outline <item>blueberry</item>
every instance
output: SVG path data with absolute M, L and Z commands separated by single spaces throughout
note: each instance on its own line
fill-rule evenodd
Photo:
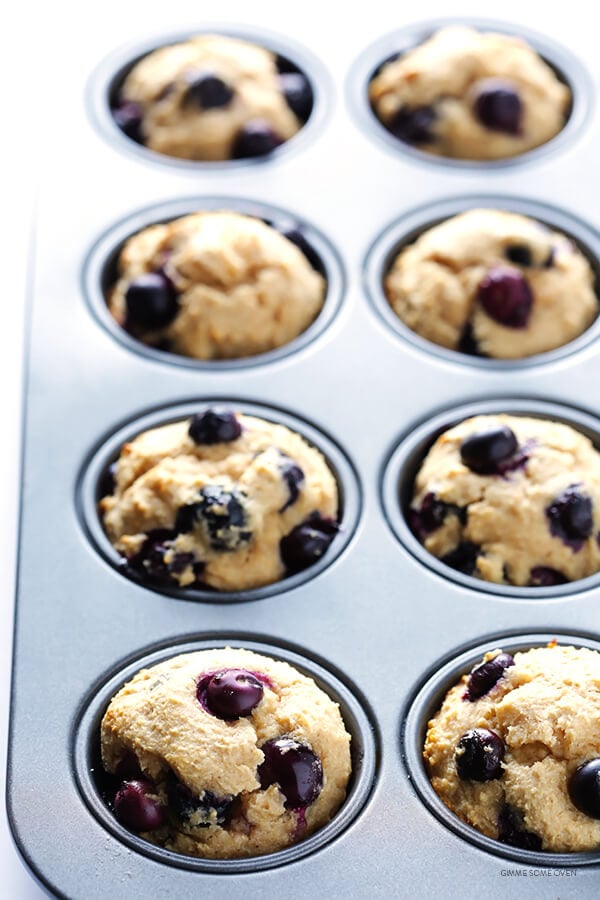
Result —
M 521 133 L 522 103 L 517 92 L 510 86 L 494 80 L 489 80 L 483 84 L 475 99 L 474 110 L 476 117 L 486 128 L 516 136 Z
M 497 267 L 490 270 L 479 285 L 477 295 L 478 301 L 487 314 L 495 321 L 506 327 L 513 328 L 523 328 L 527 325 L 533 303 L 533 294 L 527 281 L 519 271 L 509 268 Z
M 480 546 L 468 541 L 463 541 L 453 550 L 449 552 L 441 558 L 442 562 L 450 567 L 467 575 L 472 575 L 475 570 L 477 561 L 480 551 Z
M 504 675 L 506 669 L 514 665 L 514 659 L 509 653 L 501 653 L 492 659 L 477 665 L 472 670 L 469 676 L 467 684 L 467 700 L 474 701 L 488 693 Z
M 146 537 L 138 551 L 124 562 L 124 568 L 127 573 L 143 577 L 143 579 L 159 586 L 178 586 L 178 582 L 172 575 L 182 573 L 188 566 L 192 567 L 195 578 L 194 586 L 200 586 L 204 563 L 197 560 L 193 553 L 172 553 L 172 544 L 177 535 L 173 529 L 152 529 L 147 532 Z M 167 563 L 167 554 L 170 559 Z
M 283 513 L 286 509 L 297 501 L 300 492 L 300 488 L 305 479 L 304 473 L 300 466 L 287 456 L 283 455 L 283 459 L 280 468 L 281 475 L 287 487 L 289 495 L 288 499 L 278 512 Z
M 460 445 L 460 456 L 463 463 L 474 472 L 482 475 L 499 474 L 499 465 L 511 458 L 517 449 L 518 444 L 514 432 L 506 426 L 493 426 L 484 431 L 476 432 L 464 438 Z
M 101 476 L 98 488 L 100 498 L 113 495 L 116 487 L 116 475 L 118 467 L 118 461 L 113 461 L 104 471 Z
M 149 781 L 142 779 L 128 781 L 124 781 L 115 796 L 113 805 L 115 816 L 120 823 L 129 830 L 140 832 L 153 831 L 163 826 L 166 820 L 165 809 L 154 799 L 149 795 L 155 793 L 155 789 Z
M 142 126 L 143 115 L 141 107 L 136 103 L 128 101 L 122 101 L 117 107 L 113 109 L 113 118 L 120 129 L 131 139 L 138 143 L 143 143 Z
M 592 500 L 578 489 L 580 485 L 571 485 L 546 508 L 546 515 L 550 523 L 550 530 L 552 534 L 571 546 L 576 550 L 580 549 L 584 541 L 592 534 L 593 525 Z
M 187 533 L 197 529 L 213 550 L 233 552 L 251 540 L 252 534 L 248 527 L 246 508 L 247 496 L 236 488 L 228 488 L 218 485 L 207 485 L 198 492 L 199 500 L 179 508 L 175 522 L 176 533 Z
M 228 84 L 212 72 L 199 72 L 190 77 L 183 102 L 195 104 L 202 109 L 220 108 L 227 106 L 233 98 L 234 92 Z
M 146 537 L 136 554 L 128 559 L 128 568 L 142 575 L 151 582 L 164 585 L 172 585 L 173 581 L 165 560 L 165 555 L 176 535 L 175 531 L 168 529 L 152 529 L 146 533 Z
M 502 843 L 525 850 L 538 851 L 542 849 L 542 841 L 535 833 L 527 831 L 523 828 L 523 818 L 521 812 L 508 805 L 504 805 L 499 815 L 498 823 L 499 839 Z
M 265 758 L 258 770 L 258 776 L 263 789 L 276 783 L 286 799 L 285 806 L 292 809 L 306 807 L 316 800 L 320 793 L 323 785 L 323 773 L 320 759 L 310 748 L 291 738 L 281 737 L 266 742 L 261 748 Z
M 234 413 L 226 409 L 213 407 L 195 415 L 191 418 L 188 434 L 197 445 L 209 445 L 230 442 L 237 439 L 241 434 L 242 430 L 241 425 Z
M 235 139 L 232 150 L 232 159 L 261 157 L 270 153 L 283 143 L 282 139 L 271 127 L 267 121 L 257 119 L 248 121 L 242 128 Z
M 579 767 L 572 775 L 568 784 L 569 797 L 576 808 L 587 816 L 594 819 L 600 819 L 600 758 L 594 758 Z
M 420 509 L 411 509 L 409 513 L 409 517 L 411 528 L 418 537 L 423 540 L 430 534 L 441 527 L 452 508 L 450 505 L 438 499 L 433 492 L 429 492 L 424 496 Z
M 173 284 L 162 272 L 150 272 L 141 275 L 132 280 L 125 294 L 125 301 L 127 314 L 126 321 L 127 327 L 135 327 L 150 331 L 163 328 L 170 324 L 177 314 L 179 308 L 176 290 Z
M 188 788 L 172 775 L 168 785 L 169 806 L 174 815 L 188 828 L 204 828 L 217 824 L 221 825 L 226 822 L 231 810 L 232 798 L 228 797 L 219 798 L 209 791 L 203 791 L 200 797 L 196 797 Z
M 456 766 L 460 779 L 468 781 L 484 782 L 497 779 L 502 776 L 502 769 L 501 764 L 504 757 L 504 744 L 500 737 L 493 731 L 482 728 L 474 728 L 462 735 L 456 747 L 455 754 Z
M 531 267 L 533 263 L 533 260 L 530 248 L 525 244 L 514 244 L 508 246 L 505 250 L 505 255 L 508 260 L 524 267 Z
M 334 520 L 323 518 L 318 514 L 313 514 L 309 519 L 297 526 L 280 540 L 280 554 L 288 574 L 297 573 L 309 567 L 318 561 L 328 549 L 333 539 L 339 530 L 339 526 Z
M 530 574 L 530 586 L 535 586 L 546 587 L 568 583 L 568 579 L 559 571 L 549 567 L 542 566 L 532 567 Z
M 401 108 L 390 123 L 388 123 L 388 128 L 398 139 L 410 144 L 425 144 L 434 142 L 434 137 L 431 129 L 436 117 L 434 110 L 430 107 L 426 106 L 413 109 Z
M 249 716 L 262 699 L 263 695 L 263 686 L 257 677 L 251 672 L 241 669 L 227 669 L 220 671 L 201 676 L 198 682 L 196 694 L 199 701 L 212 715 L 225 720 L 230 720 Z
M 313 93 L 310 84 L 304 75 L 298 72 L 280 74 L 279 79 L 279 85 L 289 107 L 302 122 L 306 122 L 308 119 L 312 110 L 313 102 Z

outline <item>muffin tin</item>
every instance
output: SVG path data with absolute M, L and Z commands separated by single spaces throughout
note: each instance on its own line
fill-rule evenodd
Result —
M 81 103 L 83 73 L 75 73 L 57 114 L 65 137 L 41 195 L 32 295 L 21 532 L 8 790 L 10 821 L 18 846 L 34 873 L 51 893 L 71 898 L 185 897 L 202 892 L 215 897 L 288 896 L 462 896 L 484 889 L 486 897 L 527 896 L 596 896 L 600 878 L 600 852 L 578 859 L 548 854 L 537 857 L 474 838 L 436 807 L 417 750 L 427 716 L 450 678 L 487 648 L 558 639 L 586 645 L 600 634 L 597 577 L 562 589 L 496 590 L 427 562 L 401 531 L 402 513 L 395 503 L 420 452 L 439 429 L 465 414 L 503 409 L 553 415 L 581 425 L 600 444 L 600 400 L 596 386 L 597 324 L 562 351 L 497 366 L 400 337 L 373 295 L 392 244 L 453 209 L 497 203 L 548 221 L 576 237 L 597 266 L 599 213 L 593 191 L 580 189 L 585 172 L 594 173 L 600 129 L 587 69 L 596 59 L 576 23 L 549 25 L 572 52 L 543 39 L 542 52 L 575 88 L 575 106 L 564 137 L 509 164 L 449 164 L 384 139 L 373 116 L 351 117 L 364 100 L 368 72 L 398 48 L 408 32 L 392 32 L 389 12 L 360 20 L 345 46 L 333 27 L 299 19 L 293 32 L 311 51 L 261 29 L 198 23 L 174 34 L 162 14 L 148 40 L 114 52 L 96 67 Z M 255 646 L 311 672 L 340 703 L 355 737 L 356 772 L 349 798 L 330 825 L 290 852 L 252 860 L 215 863 L 155 852 L 108 820 L 90 771 L 97 765 L 97 723 L 112 692 L 148 659 L 159 659 L 193 646 Z M 178 597 L 123 578 L 94 518 L 98 476 L 123 436 L 215 401 L 254 410 L 296 427 L 329 456 L 343 489 L 345 532 L 320 566 L 251 595 Z M 333 292 L 311 330 L 280 352 L 226 364 L 200 364 L 138 346 L 109 322 L 100 291 L 120 241 L 143 224 L 216 204 L 307 223 Z M 221 30 L 255 40 L 292 59 L 308 73 L 315 88 L 315 108 L 306 129 L 266 160 L 212 164 L 172 161 L 128 142 L 107 119 L 110 90 L 128 62 L 146 50 L 196 32 Z M 86 55 L 88 67 L 111 51 L 112 33 L 101 30 Z M 409 33 L 429 32 L 440 23 L 434 17 Z M 514 868 L 526 873 L 515 885 L 504 873 Z M 516 23 L 503 23 L 502 30 L 531 34 Z

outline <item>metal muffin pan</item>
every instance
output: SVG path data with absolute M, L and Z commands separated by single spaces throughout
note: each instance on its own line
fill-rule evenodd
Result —
M 56 119 L 65 139 L 42 188 L 33 276 L 8 795 L 10 824 L 23 857 L 49 893 L 78 900 L 207 894 L 225 898 L 326 895 L 356 897 L 469 896 L 514 897 L 516 885 L 500 876 L 514 864 L 440 820 L 406 762 L 402 731 L 415 692 L 446 662 L 464 667 L 464 648 L 497 643 L 496 635 L 600 636 L 599 589 L 582 581 L 567 592 L 494 592 L 436 571 L 399 542 L 381 497 L 400 438 L 416 430 L 425 442 L 460 409 L 548 409 L 596 433 L 599 416 L 596 325 L 563 354 L 546 354 L 533 365 L 488 366 L 401 340 L 374 306 L 366 287 L 373 244 L 392 221 L 399 224 L 394 240 L 418 226 L 413 211 L 458 203 L 470 206 L 527 196 L 534 216 L 552 208 L 551 224 L 585 222 L 585 232 L 571 231 L 594 258 L 600 217 L 593 191 L 580 189 L 583 177 L 594 177 L 600 118 L 590 114 L 584 127 L 511 165 L 450 165 L 433 157 L 422 167 L 416 154 L 391 149 L 376 137 L 377 121 L 358 129 L 341 96 L 346 89 L 352 107 L 365 95 L 356 60 L 391 25 L 381 8 L 381 20 L 361 24 L 346 47 L 332 28 L 297 19 L 295 37 L 331 68 L 322 81 L 328 112 L 271 158 L 249 165 L 180 164 L 139 148 L 98 122 L 96 103 L 136 49 L 113 52 L 114 35 L 92 36 L 86 66 L 104 57 L 82 103 L 83 67 L 66 87 Z M 359 812 L 348 816 L 354 794 L 324 832 L 289 861 L 270 860 L 208 872 L 201 863 L 155 857 L 107 819 L 89 779 L 94 729 L 110 691 L 149 654 L 167 654 L 195 644 L 262 645 L 275 655 L 297 654 L 336 696 L 338 680 L 354 696 L 372 750 Z M 91 521 L 97 475 L 115 451 L 111 436 L 136 432 L 136 421 L 224 400 L 293 422 L 328 454 L 329 442 L 349 467 L 340 473 L 345 502 L 353 504 L 356 527 L 348 528 L 348 544 L 305 579 L 285 581 L 253 602 L 223 602 L 221 597 L 181 600 L 123 577 L 90 540 L 81 512 Z M 99 286 L 104 264 L 141 215 L 180 215 L 214 196 L 235 208 L 278 210 L 328 236 L 318 248 L 335 268 L 339 294 L 325 326 L 294 351 L 228 366 L 183 364 L 172 355 L 141 351 L 103 320 Z M 519 896 L 547 897 L 546 871 L 575 871 L 574 864 L 546 853 L 541 861 L 518 861 L 532 877 L 519 879 Z M 598 896 L 600 867 L 596 860 L 560 882 L 560 896 Z M 553 30 L 584 71 L 597 63 L 592 46 L 578 54 L 578 25 Z M 171 42 L 165 11 L 156 13 L 154 34 L 145 47 Z M 242 28 L 226 28 L 270 46 L 272 35 Z M 284 37 L 271 44 L 305 68 Z M 186 32 L 219 31 L 219 25 L 196 23 Z M 307 67 L 319 93 L 323 67 Z M 401 470 L 390 481 L 397 496 Z

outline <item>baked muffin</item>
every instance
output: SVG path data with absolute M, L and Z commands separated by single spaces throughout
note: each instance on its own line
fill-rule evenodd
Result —
M 483 415 L 468 419 L 445 432 L 434 443 L 417 473 L 409 516 L 410 526 L 429 552 L 454 569 L 497 584 L 546 587 L 582 579 L 600 571 L 600 455 L 589 439 L 566 424 L 523 416 Z
M 457 215 L 426 231 L 414 243 L 400 250 L 385 278 L 385 291 L 392 310 L 417 334 L 445 348 L 501 359 L 517 359 L 545 352 L 568 343 L 587 329 L 598 313 L 594 274 L 588 261 L 572 241 L 532 219 L 514 213 L 488 209 L 475 209 Z
M 288 427 L 223 408 L 205 408 L 192 418 L 153 428 L 125 444 L 102 484 L 99 507 L 103 525 L 112 544 L 123 557 L 127 573 L 150 584 L 171 587 L 240 591 L 269 584 L 314 564 L 324 554 L 337 533 L 338 497 L 336 481 L 321 453 Z
M 523 153 L 549 141 L 563 128 L 571 107 L 571 91 L 556 76 L 552 69 L 520 38 L 489 32 L 479 32 L 469 27 L 453 25 L 443 28 L 415 49 L 392 59 L 382 66 L 370 83 L 369 94 L 373 110 L 384 126 L 398 139 L 429 153 L 468 160 L 492 160 L 510 157 Z
M 290 239 L 260 219 L 232 212 L 198 212 L 164 224 L 153 225 L 137 233 L 125 243 L 118 260 L 118 278 L 108 297 L 109 309 L 116 321 L 139 341 L 173 353 L 204 360 L 248 357 L 269 351 L 290 342 L 308 328 L 322 308 L 326 287 L 325 280 L 293 240 L 303 242 L 303 236 L 293 231 Z
M 312 681 L 288 664 L 243 649 L 227 648 L 186 653 L 141 671 L 114 696 L 101 723 L 101 752 L 104 769 L 113 776 L 104 791 L 118 821 L 144 838 L 167 849 L 192 856 L 226 859 L 273 853 L 303 839 L 329 822 L 343 802 L 351 769 L 349 738 L 337 704 Z
M 263 48 L 245 41 L 221 35 L 207 34 L 155 50 L 134 65 L 120 88 L 113 112 L 116 123 L 131 138 L 158 153 L 187 160 L 218 161 L 265 155 L 295 135 L 310 116 L 313 104 L 312 89 L 306 77 L 288 61 Z
M 446 695 L 443 704 L 428 725 L 424 755 L 432 785 L 446 806 L 458 817 L 487 836 L 521 849 L 557 852 L 597 851 L 600 839 L 600 654 L 593 650 L 552 644 L 511 654 L 494 649 Z

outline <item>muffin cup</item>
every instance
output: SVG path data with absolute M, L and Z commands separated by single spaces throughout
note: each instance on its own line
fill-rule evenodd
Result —
M 330 77 L 321 62 L 306 49 L 267 30 L 244 26 L 235 29 L 226 24 L 211 23 L 195 25 L 184 31 L 150 36 L 145 40 L 121 47 L 104 59 L 93 72 L 87 87 L 87 99 L 92 122 L 103 138 L 120 151 L 133 155 L 140 161 L 153 165 L 170 166 L 183 171 L 206 170 L 215 175 L 240 168 L 257 167 L 257 171 L 297 150 L 313 138 L 323 126 L 327 116 L 332 91 Z M 247 41 L 265 48 L 306 76 L 312 88 L 313 104 L 309 117 L 298 133 L 265 156 L 261 157 L 215 161 L 186 160 L 156 152 L 134 141 L 122 132 L 114 120 L 110 107 L 128 74 L 139 61 L 157 49 L 181 42 L 201 34 L 213 34 Z
M 529 865 L 563 867 L 577 867 L 600 863 L 600 849 L 591 852 L 561 853 L 534 851 L 519 849 L 490 838 L 464 822 L 445 805 L 432 787 L 423 758 L 423 752 L 428 722 L 439 709 L 446 694 L 459 680 L 462 675 L 469 672 L 481 659 L 486 652 L 497 647 L 511 653 L 537 646 L 543 646 L 556 639 L 559 644 L 573 645 L 600 651 L 600 641 L 593 637 L 572 635 L 560 631 L 518 634 L 492 635 L 483 642 L 445 658 L 427 673 L 409 700 L 402 718 L 401 738 L 403 761 L 415 790 L 422 801 L 439 821 L 461 838 L 492 854 Z
M 133 662 L 129 660 L 115 668 L 85 700 L 78 716 L 74 736 L 73 754 L 78 788 L 91 811 L 109 832 L 132 849 L 164 864 L 199 872 L 236 874 L 261 871 L 291 863 L 322 848 L 350 826 L 368 801 L 376 782 L 379 752 L 377 730 L 367 703 L 355 686 L 346 684 L 342 675 L 329 670 L 323 661 L 311 658 L 298 648 L 274 645 L 252 635 L 235 635 L 208 637 L 204 636 L 183 638 L 181 643 L 171 642 L 167 645 L 148 649 Z M 331 821 L 303 841 L 271 854 L 256 857 L 226 860 L 197 858 L 167 850 L 142 839 L 120 825 L 103 800 L 98 783 L 101 767 L 99 742 L 100 724 L 109 702 L 119 689 L 141 669 L 154 665 L 179 654 L 229 646 L 239 646 L 286 662 L 314 680 L 320 688 L 339 704 L 344 723 L 351 736 L 352 772 L 345 801 Z
M 590 113 L 593 91 L 588 73 L 578 60 L 570 51 L 540 34 L 522 26 L 494 20 L 472 17 L 443 17 L 438 19 L 417 23 L 387 34 L 368 47 L 354 64 L 347 85 L 347 99 L 355 119 L 362 130 L 392 152 L 404 153 L 415 161 L 457 170 L 466 169 L 480 171 L 501 169 L 525 163 L 536 163 L 547 154 L 557 151 L 574 139 L 583 128 Z M 570 88 L 572 97 L 570 113 L 561 131 L 549 141 L 522 154 L 496 160 L 464 160 L 429 153 L 395 138 L 378 118 L 371 106 L 368 95 L 369 85 L 384 63 L 417 47 L 440 29 L 452 25 L 466 25 L 483 32 L 494 32 L 523 38 L 538 55 L 551 67 L 558 78 Z
M 600 571 L 586 578 L 564 584 L 547 587 L 525 587 L 493 583 L 464 574 L 452 568 L 427 551 L 414 534 L 408 524 L 407 515 L 412 500 L 415 477 L 429 449 L 440 435 L 455 425 L 472 416 L 504 413 L 558 421 L 571 426 L 589 438 L 600 452 L 600 421 L 585 413 L 555 403 L 518 398 L 475 402 L 448 410 L 421 424 L 404 437 L 390 456 L 384 471 L 381 488 L 383 508 L 390 527 L 405 549 L 420 562 L 440 576 L 465 587 L 502 598 L 507 597 L 533 601 L 538 599 L 561 598 L 600 587 Z
M 333 245 L 315 228 L 292 213 L 254 200 L 223 196 L 200 196 L 196 198 L 176 200 L 140 210 L 114 226 L 102 235 L 91 250 L 84 266 L 83 279 L 86 299 L 96 320 L 114 339 L 131 351 L 156 362 L 201 370 L 226 371 L 267 364 L 283 359 L 307 347 L 327 329 L 337 314 L 344 292 L 344 275 L 341 260 Z M 117 279 L 118 258 L 127 240 L 140 231 L 152 225 L 166 223 L 198 211 L 220 211 L 224 209 L 245 215 L 253 216 L 270 224 L 299 228 L 319 263 L 318 270 L 326 280 L 326 291 L 322 308 L 308 328 L 291 341 L 273 350 L 242 358 L 206 360 L 189 357 L 152 347 L 133 337 L 117 322 L 108 309 L 107 296 Z
M 476 195 L 470 196 L 457 196 L 435 202 L 411 211 L 385 229 L 369 249 L 364 265 L 364 275 L 367 294 L 375 310 L 392 331 L 418 349 L 448 362 L 461 364 L 475 368 L 500 372 L 532 367 L 558 361 L 586 347 L 600 335 L 600 316 L 579 336 L 555 349 L 523 358 L 505 359 L 484 358 L 445 348 L 417 334 L 396 315 L 385 294 L 383 282 L 399 252 L 416 241 L 423 233 L 457 215 L 472 209 L 481 208 L 507 211 L 530 217 L 560 232 L 572 240 L 591 265 L 595 276 L 595 291 L 600 300 L 600 238 L 593 228 L 568 212 L 534 200 L 504 195 Z
M 352 539 L 360 514 L 361 500 L 359 483 L 353 466 L 340 448 L 330 439 L 307 423 L 287 413 L 257 404 L 223 398 L 200 398 L 176 406 L 145 413 L 124 424 L 99 444 L 83 465 L 78 481 L 76 502 L 81 524 L 89 540 L 105 561 L 146 589 L 180 599 L 217 603 L 231 603 L 255 600 L 292 590 L 319 574 L 340 557 Z M 309 443 L 321 451 L 337 483 L 339 502 L 338 519 L 340 530 L 325 553 L 315 564 L 300 572 L 263 586 L 247 590 L 221 592 L 216 590 L 157 586 L 137 577 L 123 567 L 124 558 L 114 548 L 104 530 L 98 511 L 102 478 L 111 462 L 117 459 L 123 444 L 145 431 L 190 417 L 202 408 L 215 403 L 225 405 L 244 414 L 256 416 L 287 427 L 303 436 Z

